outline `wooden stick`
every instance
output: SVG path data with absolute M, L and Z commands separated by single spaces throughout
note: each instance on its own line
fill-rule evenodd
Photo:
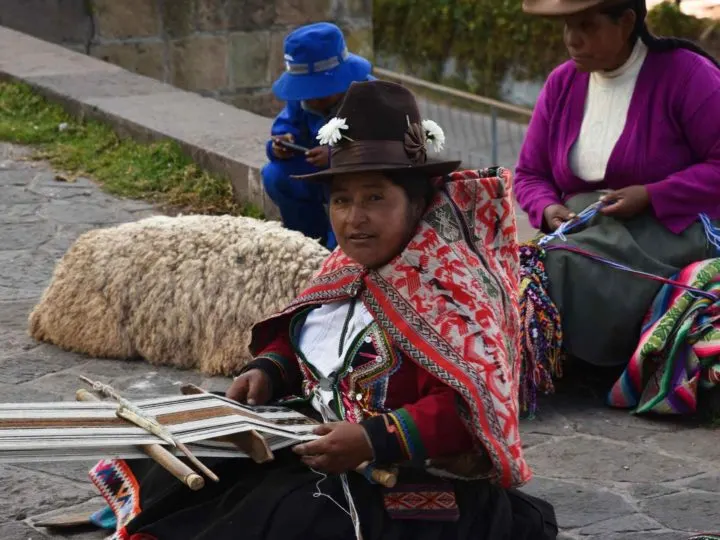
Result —
M 274 456 L 264 437 L 254 430 L 224 436 L 217 439 L 231 443 L 257 463 L 264 463 L 273 460 Z M 184 395 L 189 395 L 208 394 L 205 390 L 192 384 L 186 384 L 181 387 L 181 393 Z
M 356 468 L 355 471 L 361 474 L 365 475 L 368 467 L 370 466 L 370 476 L 374 482 L 388 488 L 393 488 L 397 483 L 398 477 L 397 479 L 398 473 L 396 469 L 390 471 L 373 467 L 369 462 L 365 462 Z
M 177 446 L 177 443 L 169 430 L 158 422 L 155 418 L 145 415 L 138 407 L 124 398 L 113 388 L 109 385 L 93 380 L 81 375 L 79 378 L 91 386 L 94 391 L 114 400 L 119 404 L 117 415 L 134 424 L 155 435 L 173 447 Z
M 166 470 L 192 490 L 197 491 L 204 487 L 205 483 L 204 479 L 178 458 L 161 445 L 157 444 L 140 445 L 139 447 L 142 451 Z M 79 401 L 102 401 L 86 389 L 81 389 L 76 392 L 76 399 Z
M 195 467 L 205 474 L 209 478 L 215 482 L 219 482 L 219 478 L 213 472 L 191 453 L 187 446 L 175 438 L 169 430 L 154 418 L 147 415 L 134 404 L 123 397 L 113 388 L 109 385 L 93 380 L 81 375 L 80 379 L 90 385 L 94 391 L 102 394 L 118 402 L 119 406 L 116 412 L 118 416 L 148 431 L 182 452 Z
M 357 467 L 355 471 L 365 476 L 369 466 L 370 468 L 370 476 L 374 482 L 388 488 L 396 486 L 398 473 L 396 469 L 390 471 L 373 467 L 368 461 Z M 186 384 L 181 387 L 181 391 L 184 395 L 203 394 L 208 392 L 192 384 Z M 260 459 L 255 459 L 255 456 L 248 453 L 247 446 L 236 443 L 239 448 L 253 457 L 257 463 L 261 463 Z M 256 432 L 250 432 L 256 437 L 264 439 L 261 435 Z
M 196 457 L 195 457 L 183 442 L 177 441 L 177 447 L 188 459 L 195 466 L 209 478 L 215 482 L 219 482 L 219 477 Z

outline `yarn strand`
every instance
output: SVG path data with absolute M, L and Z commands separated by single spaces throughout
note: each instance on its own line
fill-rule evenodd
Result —
M 696 296 L 715 301 L 719 300 L 716 294 L 677 281 L 638 270 L 567 243 L 567 233 L 590 222 L 605 204 L 599 201 L 587 207 L 574 218 L 561 224 L 555 231 L 520 247 L 520 280 L 521 354 L 520 407 L 524 417 L 533 418 L 537 411 L 537 392 L 554 393 L 553 379 L 562 377 L 563 343 L 562 323 L 560 314 L 548 293 L 549 283 L 544 262 L 547 252 L 563 250 L 586 257 L 613 268 L 675 287 L 684 289 Z M 699 214 L 709 243 L 717 248 L 720 255 L 720 228 L 714 226 L 707 215 Z M 557 244 L 549 245 L 552 240 L 560 240 Z
M 542 247 L 530 243 L 520 246 L 520 298 L 519 302 L 521 326 L 521 356 L 520 405 L 522 413 L 529 418 L 533 418 L 537 410 L 537 397 L 538 391 L 549 394 L 554 392 L 553 377 L 562 377 L 562 348 L 563 338 L 560 314 L 548 294 L 548 280 L 544 265 L 545 251 Z
M 709 243 L 715 247 L 717 252 L 718 256 L 720 256 L 720 226 L 714 226 L 707 214 L 700 214 L 700 220 L 703 225 L 705 232 L 706 237 Z

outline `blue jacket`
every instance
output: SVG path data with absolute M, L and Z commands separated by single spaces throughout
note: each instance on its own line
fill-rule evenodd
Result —
M 324 117 L 314 112 L 304 109 L 300 101 L 288 101 L 285 106 L 275 119 L 271 129 L 271 135 L 274 136 L 290 133 L 295 137 L 295 143 L 308 148 L 313 148 L 317 146 L 318 142 L 316 138 L 319 130 L 332 116 L 328 117 Z M 268 140 L 266 147 L 266 154 L 271 161 L 278 161 L 272 152 L 272 141 Z M 375 80 L 375 76 L 369 75 L 367 80 Z

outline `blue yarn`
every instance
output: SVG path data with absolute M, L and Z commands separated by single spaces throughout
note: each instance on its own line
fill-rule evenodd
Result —
M 720 227 L 714 226 L 707 214 L 701 214 L 699 216 L 704 228 L 706 237 L 709 243 L 715 247 L 719 256 L 720 254 Z
M 537 242 L 538 246 L 543 246 L 555 239 L 559 239 L 566 243 L 567 239 L 565 234 L 576 228 L 589 222 L 600 210 L 606 203 L 599 201 L 587 207 L 574 218 L 568 221 L 564 222 L 553 232 L 540 238 Z M 720 254 L 720 227 L 714 225 L 707 214 L 701 213 L 699 217 L 704 229 L 706 237 L 709 243 L 715 247 L 719 256 Z
M 543 246 L 556 238 L 566 242 L 567 240 L 565 234 L 579 226 L 588 223 L 599 211 L 606 203 L 599 201 L 587 207 L 572 219 L 563 223 L 553 232 L 541 238 L 537 242 L 539 246 Z

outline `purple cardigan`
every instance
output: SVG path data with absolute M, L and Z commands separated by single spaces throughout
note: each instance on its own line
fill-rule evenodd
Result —
M 523 144 L 516 171 L 515 191 L 519 204 L 528 214 L 531 225 L 540 229 L 545 208 L 578 193 L 603 189 L 616 189 L 639 184 L 647 185 L 653 210 L 658 219 L 675 233 L 682 232 L 703 213 L 714 219 L 720 218 L 720 70 L 706 59 L 690 51 L 680 49 L 667 52 L 649 52 L 640 71 L 629 109 L 625 128 L 611 154 L 604 181 L 588 183 L 575 176 L 569 167 L 569 153 L 580 132 L 590 75 L 576 71 L 573 62 L 564 63 L 551 73 L 540 95 Z

